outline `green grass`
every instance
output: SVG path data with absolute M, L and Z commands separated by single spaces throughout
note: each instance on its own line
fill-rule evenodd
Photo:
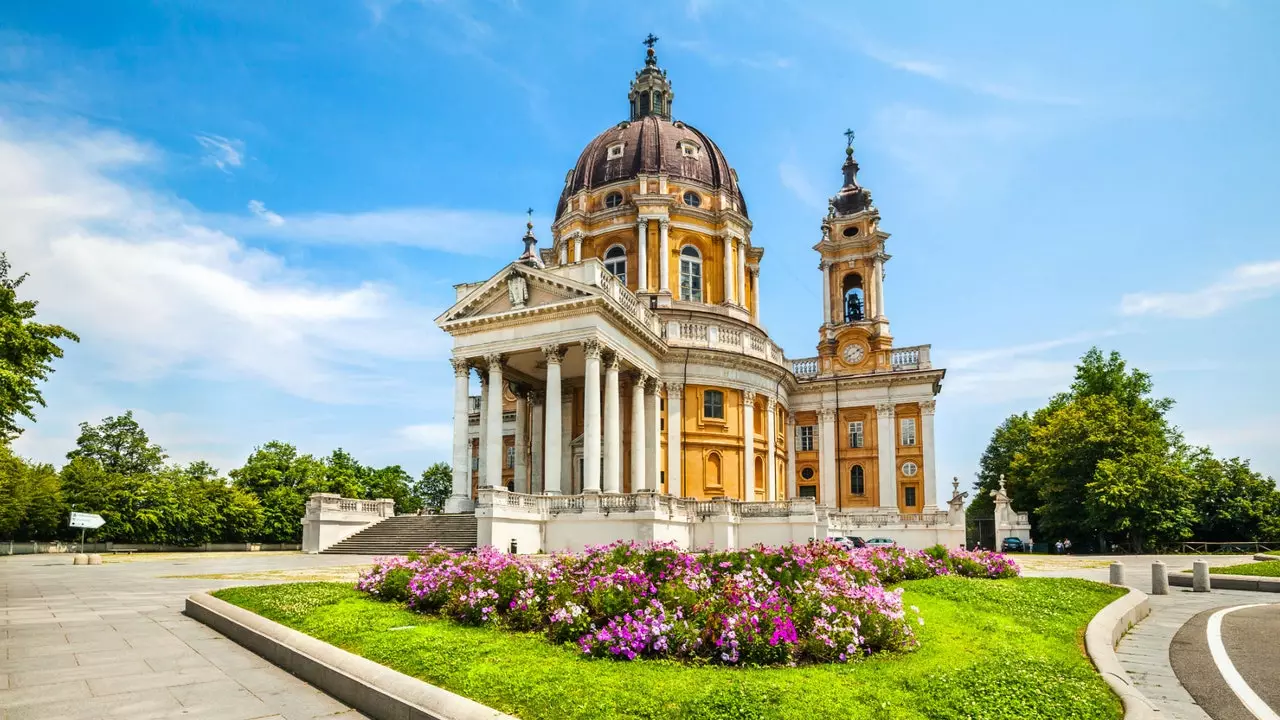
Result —
M 461 626 L 370 599 L 343 583 L 304 583 L 223 589 L 214 595 L 352 652 L 527 720 L 573 718 L 632 719 L 685 718 L 696 720 L 973 718 L 994 720 L 1031 718 L 1120 719 L 1121 707 L 1081 650 L 1084 628 L 1095 613 L 1124 592 L 1108 586 L 1075 579 L 1024 578 L 998 581 L 942 577 L 906 583 L 905 603 L 919 606 L 927 624 L 918 628 L 922 646 L 909 654 L 877 657 L 849 665 L 819 665 L 794 668 L 733 668 L 685 665 L 669 661 L 624 662 L 584 659 L 573 647 L 553 645 L 539 635 Z
M 1210 567 L 1210 573 L 1272 577 L 1280 577 L 1280 561 L 1260 561 L 1251 563 L 1225 566 Z

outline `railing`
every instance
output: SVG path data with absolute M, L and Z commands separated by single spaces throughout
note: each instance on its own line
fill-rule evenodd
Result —
M 670 320 L 667 325 L 666 340 L 672 347 L 700 347 L 729 350 L 784 366 L 785 362 L 782 349 L 765 336 L 749 329 L 719 324 L 688 321 Z
M 638 297 L 627 288 L 611 273 L 604 269 L 603 265 L 596 260 L 599 266 L 595 284 L 621 305 L 623 309 L 634 317 L 644 326 L 650 330 L 656 335 L 661 335 L 662 331 L 659 320 L 656 315 L 641 303 Z
M 394 500 L 388 499 L 360 499 L 344 498 L 334 493 L 315 493 L 307 500 L 307 508 L 308 514 L 322 512 L 335 512 L 359 514 L 382 517 L 388 517 L 394 515 Z
M 792 360 L 792 371 L 795 376 L 800 377 L 805 377 L 817 375 L 818 370 L 818 357 L 807 358 Z
M 931 363 L 929 357 L 930 345 L 900 348 L 892 350 L 890 356 L 890 363 L 892 371 L 931 369 Z
M 933 527 L 950 525 L 950 515 L 944 512 L 930 513 L 868 512 L 840 512 L 830 511 L 826 514 L 831 528 L 842 530 L 856 528 L 899 526 Z
M 468 414 L 478 414 L 481 409 L 481 396 L 477 395 L 468 397 Z
M 1183 542 L 1175 546 L 1175 552 L 1203 554 L 1220 553 L 1236 554 L 1274 552 L 1280 551 L 1280 542 L 1238 541 L 1234 542 Z

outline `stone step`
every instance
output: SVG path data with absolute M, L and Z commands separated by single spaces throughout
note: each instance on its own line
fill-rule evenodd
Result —
M 431 515 L 425 516 L 399 516 L 385 519 L 354 534 L 325 550 L 325 554 L 399 555 L 421 550 L 433 544 L 453 550 L 464 550 L 476 547 L 478 531 L 476 518 L 472 515 Z

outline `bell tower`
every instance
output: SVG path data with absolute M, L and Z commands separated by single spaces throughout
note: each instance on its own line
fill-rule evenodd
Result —
M 823 319 L 818 346 L 820 372 L 839 374 L 889 370 L 892 341 L 884 301 L 884 265 L 891 257 L 885 253 L 885 242 L 890 235 L 879 228 L 879 212 L 872 203 L 871 192 L 858 183 L 859 165 L 854 157 L 853 130 L 845 131 L 847 142 L 843 167 L 843 187 L 830 199 L 828 212 L 821 225 L 822 239 L 812 248 L 820 253 L 819 267 L 823 274 Z

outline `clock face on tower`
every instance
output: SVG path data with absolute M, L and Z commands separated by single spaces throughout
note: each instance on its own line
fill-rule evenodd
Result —
M 852 365 L 860 363 L 865 358 L 865 350 L 863 346 L 857 343 L 851 343 L 846 345 L 843 351 L 842 356 L 845 362 Z

